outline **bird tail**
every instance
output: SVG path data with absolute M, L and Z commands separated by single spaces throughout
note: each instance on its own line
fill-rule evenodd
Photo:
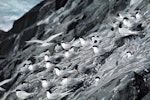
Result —
M 135 35 L 139 34 L 139 31 L 130 31 L 131 34 Z
M 75 39 L 74 37 L 70 42 L 72 45 L 74 43 Z
M 62 93 L 62 98 L 66 97 L 67 95 L 71 94 L 72 89 L 71 91 L 71 89 Z

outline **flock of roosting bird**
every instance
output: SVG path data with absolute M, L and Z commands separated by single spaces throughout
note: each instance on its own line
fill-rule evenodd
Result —
M 99 86 L 98 85 L 99 81 L 100 81 L 101 77 L 96 75 L 96 74 L 99 70 L 100 65 L 102 64 L 96 62 L 96 58 L 102 56 L 107 52 L 109 52 L 112 48 L 113 44 L 108 44 L 108 46 L 104 45 L 102 45 L 102 41 L 105 41 L 101 35 L 103 35 L 99 32 L 95 32 L 95 33 L 89 35 L 86 39 L 82 38 L 74 39 L 70 42 L 66 42 L 62 41 L 62 42 L 55 45 L 54 50 L 55 51 L 49 50 L 49 49 L 42 53 L 37 56 L 34 56 L 34 59 L 38 60 L 38 63 L 33 62 L 35 61 L 29 60 L 23 63 L 24 65 L 23 67 L 19 68 L 19 72 L 27 77 L 31 77 L 29 76 L 33 74 L 35 75 L 39 73 L 47 73 L 47 76 L 51 74 L 51 79 L 48 79 L 47 77 L 40 75 L 37 80 L 40 81 L 41 85 L 45 91 L 46 93 L 47 99 L 52 100 L 59 100 L 66 97 L 71 93 L 77 91 L 79 88 L 85 90 L 86 88 Z M 141 14 L 140 10 L 136 10 L 131 13 L 126 12 L 128 13 L 123 14 L 119 13 L 116 17 L 114 17 L 115 21 L 108 24 L 108 27 L 107 34 L 102 34 L 105 35 L 109 41 L 113 41 L 121 37 L 125 37 L 130 35 L 134 35 L 141 36 L 145 35 L 144 30 L 143 32 L 145 25 L 145 20 L 147 19 L 146 15 L 148 12 Z M 15 89 L 13 92 L 15 92 L 17 97 L 20 99 L 26 99 L 31 98 L 39 93 L 37 92 L 29 92 L 27 91 L 30 86 L 31 88 L 30 82 L 24 81 L 22 81 Z M 62 63 L 66 63 L 71 62 L 77 60 L 81 52 L 84 53 L 84 51 L 89 51 L 93 56 L 91 57 L 92 61 L 91 60 L 87 61 L 86 59 L 80 64 L 80 60 L 78 60 L 79 63 L 74 65 L 75 66 L 62 66 L 61 62 Z M 59 36 L 63 35 L 63 32 L 62 32 L 52 36 L 46 40 L 42 41 L 43 40 L 33 40 L 27 41 L 27 44 L 36 43 L 41 44 L 40 47 L 50 46 L 55 43 L 50 43 L 50 41 Z M 123 55 L 125 56 L 125 54 L 128 58 L 132 56 L 132 52 L 127 52 Z M 44 70 L 40 69 L 44 68 Z M 84 54 L 87 55 L 89 54 Z

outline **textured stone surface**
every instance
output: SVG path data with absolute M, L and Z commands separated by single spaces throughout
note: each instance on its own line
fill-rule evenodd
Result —
M 117 17 L 117 12 L 125 14 L 131 12 L 132 12 L 136 9 L 141 9 L 142 14 L 150 10 L 150 0 L 141 0 L 134 4 L 134 0 L 67 0 L 52 0 L 44 0 L 39 4 L 14 23 L 13 28 L 6 33 L 0 30 L 0 81 L 11 78 L 15 78 L 14 82 L 9 82 L 8 84 L 0 87 L 6 88 L 7 85 L 7 90 L 4 94 L 0 92 L 1 99 L 8 100 L 18 100 L 14 92 L 12 92 L 23 80 L 31 82 L 30 92 L 39 92 L 36 96 L 32 97 L 31 100 L 46 100 L 46 93 L 44 89 L 42 89 L 39 79 L 44 77 L 48 79 L 58 78 L 52 73 L 48 72 L 44 69 L 40 69 L 40 72 L 31 74 L 17 76 L 17 80 L 15 76 L 18 71 L 23 65 L 26 60 L 31 59 L 35 64 L 40 62 L 44 58 L 34 60 L 33 58 L 48 49 L 53 47 L 38 47 L 38 44 L 27 45 L 25 41 L 33 39 L 37 39 L 44 40 L 52 35 L 63 31 L 65 35 L 59 37 L 53 40 L 54 43 L 60 43 L 62 39 L 66 42 L 71 40 L 75 37 L 76 41 L 80 37 L 88 38 L 96 34 L 98 35 L 102 42 L 98 45 L 106 49 L 103 55 L 94 55 L 92 49 L 89 49 L 81 47 L 77 48 L 77 55 L 69 61 L 62 57 L 58 57 L 56 56 L 64 54 L 64 50 L 58 53 L 54 53 L 53 56 L 57 58 L 54 62 L 63 69 L 67 67 L 72 70 L 77 64 L 82 65 L 88 63 L 83 66 L 91 66 L 91 62 L 96 62 L 96 72 L 89 76 L 85 82 L 85 84 L 92 81 L 94 77 L 99 76 L 100 80 L 98 86 L 88 85 L 85 88 L 81 87 L 75 91 L 70 93 L 66 98 L 66 100 L 142 100 L 149 100 L 150 80 L 150 66 L 149 62 L 150 58 L 149 50 L 150 50 L 149 44 L 150 28 L 149 30 L 150 22 L 150 12 L 147 12 L 146 19 L 142 21 L 144 24 L 144 28 L 140 31 L 143 35 L 120 36 L 117 30 L 115 33 L 115 36 L 108 36 L 111 27 L 110 24 L 115 20 L 114 17 Z M 124 57 L 122 56 L 126 51 L 132 51 L 134 55 L 130 58 Z M 55 92 L 56 91 L 65 91 L 62 89 L 56 88 Z M 79 74 L 75 77 L 79 77 L 82 75 Z

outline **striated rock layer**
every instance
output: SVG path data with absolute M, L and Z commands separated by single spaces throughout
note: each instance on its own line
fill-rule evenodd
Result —
M 41 86 L 41 82 L 38 80 L 42 78 L 51 79 L 58 79 L 60 84 L 61 79 L 56 77 L 54 73 L 46 71 L 46 69 L 41 68 L 39 72 L 24 74 L 20 75 L 19 71 L 23 66 L 27 60 L 31 60 L 33 64 L 39 63 L 44 58 L 38 59 L 34 56 L 37 56 L 48 49 L 52 54 L 50 55 L 58 58 L 53 63 L 63 69 L 67 68 L 72 69 L 78 65 L 79 67 L 86 66 L 91 66 L 92 62 L 97 64 L 95 66 L 96 71 L 89 75 L 84 81 L 84 85 L 73 91 L 66 97 L 62 100 L 142 100 L 149 100 L 150 80 L 150 66 L 149 62 L 150 58 L 149 50 L 150 50 L 149 44 L 150 26 L 150 10 L 150 0 L 140 0 L 137 2 L 134 0 L 67 0 L 44 0 L 39 4 L 32 9 L 19 19 L 15 21 L 13 27 L 10 31 L 6 32 L 0 31 L 0 82 L 2 82 L 7 79 L 12 79 L 6 84 L 2 84 L 0 83 L 0 87 L 5 89 L 5 91 L 0 90 L 0 96 L 2 100 L 19 100 L 16 95 L 14 91 L 19 84 L 23 81 L 28 81 L 31 85 L 29 92 L 39 92 L 30 98 L 30 100 L 46 100 L 46 92 Z M 92 48 L 88 47 L 77 47 L 77 52 L 76 56 L 68 60 L 63 57 L 57 57 L 57 55 L 63 55 L 65 51 L 57 52 L 53 51 L 56 44 L 60 44 L 62 40 L 66 42 L 71 41 L 74 37 L 76 41 L 80 37 L 87 39 L 92 37 L 93 35 L 99 37 L 100 42 L 98 45 L 106 50 L 103 52 L 99 52 L 103 55 L 94 54 Z M 127 15 L 131 13 L 134 13 L 140 9 L 140 13 L 144 15 L 144 19 L 141 20 L 137 26 L 132 29 L 133 31 L 137 31 L 141 34 L 129 34 L 125 35 L 118 32 L 118 28 L 114 28 L 115 33 L 111 35 L 110 31 L 112 27 L 112 24 L 118 20 L 117 14 L 120 13 L 123 15 Z M 29 44 L 25 41 L 35 40 L 36 39 L 41 40 L 45 40 L 49 37 L 60 32 L 65 33 L 56 38 L 51 41 L 55 45 L 41 47 L 35 43 Z M 92 82 L 95 76 L 99 76 L 100 78 L 98 85 L 94 86 Z M 63 91 L 65 90 L 56 87 L 55 91 Z M 77 77 L 82 77 L 81 73 L 74 76 Z M 44 66 L 44 63 L 35 66 Z M 131 55 L 126 55 L 126 53 L 131 53 Z

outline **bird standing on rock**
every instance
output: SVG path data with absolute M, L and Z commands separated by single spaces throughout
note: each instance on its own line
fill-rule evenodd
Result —
M 82 46 L 82 47 L 86 47 L 91 45 L 91 41 L 89 40 L 84 40 L 83 38 L 79 38 L 80 42 Z
M 79 78 L 81 77 L 77 78 L 71 78 L 63 77 L 63 79 L 61 83 L 63 87 L 64 85 L 65 88 L 69 88 L 70 89 L 71 88 L 81 86 L 79 85 L 83 84 L 84 80 L 84 78 Z
M 124 36 L 135 35 L 139 35 L 141 33 L 138 31 L 132 31 L 127 28 L 121 26 L 123 25 L 120 23 L 118 30 L 121 36 L 126 37 Z
M 78 65 L 75 66 L 75 68 L 78 72 L 79 73 L 83 74 L 84 75 L 91 72 L 93 68 L 95 68 L 96 65 L 95 64 L 91 64 L 89 65 L 85 63 Z
M 33 66 L 32 62 L 30 65 L 29 63 L 28 69 L 32 72 L 36 71 L 37 69 L 38 71 L 38 66 L 34 64 Z
M 19 72 L 22 74 L 27 74 L 30 70 L 28 68 L 29 64 L 24 64 L 24 66 L 20 68 Z
M 23 91 L 19 89 L 16 90 L 16 95 L 19 99 L 23 100 L 28 99 L 36 95 L 36 93 L 29 93 L 25 91 Z
M 76 70 L 61 70 L 60 68 L 56 67 L 55 66 L 54 70 L 57 76 L 62 77 L 67 77 L 71 75 L 76 73 Z
M 68 60 L 72 60 L 70 59 L 77 55 L 75 52 L 73 46 L 70 50 L 66 51 L 64 55 L 66 59 L 67 58 Z
M 135 14 L 136 20 L 140 21 L 146 19 L 145 14 L 140 14 L 140 12 L 138 10 Z
M 61 52 L 63 49 L 61 45 L 62 44 L 57 44 L 55 47 L 55 52 Z
M 41 79 L 41 84 L 43 88 L 47 90 L 50 89 L 55 86 L 53 82 L 52 81 L 48 81 L 45 79 Z
M 98 76 L 96 76 L 94 82 L 94 86 L 98 86 L 99 80 L 100 82 L 100 77 Z
M 131 29 L 137 26 L 138 24 L 138 23 L 134 21 L 136 20 L 130 20 L 129 18 L 125 17 L 122 22 L 123 22 L 123 23 L 127 28 Z
M 15 90 L 19 90 L 18 89 L 22 91 L 28 91 L 30 88 L 31 84 L 30 83 L 26 81 L 22 81 L 21 84 L 18 85 L 15 89 Z
M 70 43 L 66 43 L 63 41 L 62 40 L 61 45 L 64 50 L 69 50 L 72 46 L 72 44 Z
M 53 71 L 56 66 L 56 65 L 50 62 L 50 61 L 46 61 L 48 62 L 45 62 L 45 66 L 47 70 L 52 71 Z
M 102 47 L 100 48 L 97 46 L 95 45 L 91 48 L 93 48 L 94 54 L 98 55 L 102 55 L 106 52 Z
M 44 58 L 44 62 L 45 60 L 46 62 L 50 60 L 49 55 L 47 54 L 45 54 Z
M 49 100 L 60 100 L 70 94 L 69 92 L 57 93 L 51 93 L 53 92 L 49 89 L 48 91 L 47 89 L 46 95 L 48 99 Z

